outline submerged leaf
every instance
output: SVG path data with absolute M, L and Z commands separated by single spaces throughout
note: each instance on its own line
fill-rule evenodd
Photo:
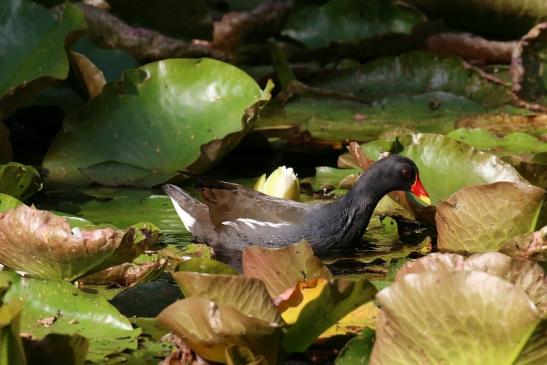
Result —
M 406 275 L 389 287 L 378 293 L 377 298 L 382 308 L 376 331 L 376 340 L 372 354 L 370 364 L 463 364 L 508 365 L 513 364 L 534 329 L 539 322 L 539 315 L 535 306 L 521 289 L 498 277 L 482 272 L 464 271 L 462 272 L 429 272 Z
M 474 252 L 497 251 L 508 240 L 518 235 L 533 231 L 535 227 L 545 192 L 543 189 L 527 184 L 507 182 L 498 182 L 493 184 L 469 186 L 460 190 L 449 198 L 438 205 L 435 218 L 438 235 L 438 246 L 440 250 L 456 252 Z
M 188 168 L 200 172 L 208 168 L 234 147 L 253 125 L 259 108 L 270 98 L 269 88 L 263 92 L 251 77 L 235 67 L 212 59 L 170 59 L 149 64 L 136 69 L 126 70 L 121 81 L 107 83 L 101 94 L 92 100 L 81 110 L 68 116 L 64 121 L 64 125 L 44 159 L 44 167 L 49 170 L 48 182 L 80 185 L 94 182 L 114 186 L 126 185 L 151 186 L 162 183 L 178 175 L 177 171 Z
M 0 213 L 0 262 L 12 268 L 26 272 L 39 277 L 52 278 L 62 278 L 73 280 L 89 273 L 94 272 L 129 261 L 141 254 L 148 247 L 156 243 L 159 237 L 159 231 L 155 226 L 145 223 L 135 225 L 125 231 L 108 228 L 90 230 L 76 228 L 72 230 L 66 219 L 49 212 L 36 209 L 22 205 L 12 210 Z
M 292 12 L 282 33 L 301 42 L 310 48 L 323 48 L 328 46 L 332 43 L 339 42 L 355 41 L 380 35 L 384 33 L 410 33 L 414 25 L 424 19 L 416 10 L 396 4 L 391 0 L 374 0 L 365 2 L 348 0 L 331 0 L 323 4 L 315 4 L 302 7 Z

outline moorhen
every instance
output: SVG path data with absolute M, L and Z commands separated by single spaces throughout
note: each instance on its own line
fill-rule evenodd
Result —
M 360 240 L 365 231 L 373 211 L 380 199 L 389 192 L 396 190 L 410 191 L 420 199 L 429 203 L 428 195 L 420 181 L 417 167 L 410 159 L 397 155 L 391 155 L 376 162 L 363 174 L 347 194 L 334 202 L 323 204 L 308 204 L 272 197 L 240 185 L 211 179 L 195 174 L 186 172 L 193 180 L 203 200 L 199 202 L 177 186 L 166 184 L 162 188 L 170 197 L 176 210 L 184 225 L 197 241 L 228 249 L 238 250 L 252 244 L 274 247 L 286 246 L 304 239 L 310 243 L 316 253 L 323 253 L 333 249 L 347 248 Z

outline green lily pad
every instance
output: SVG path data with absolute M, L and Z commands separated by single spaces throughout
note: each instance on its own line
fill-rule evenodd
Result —
M 156 226 L 148 223 L 137 224 L 125 231 L 106 228 L 89 230 L 76 228 L 71 229 L 66 219 L 48 212 L 22 205 L 14 209 L 0 214 L 0 262 L 12 268 L 26 272 L 39 277 L 52 278 L 64 278 L 70 280 L 74 280 L 84 275 L 129 261 L 141 254 L 148 247 L 156 243 L 159 237 L 159 232 Z
M 505 181 L 492 184 L 468 186 L 460 190 L 444 201 L 438 204 L 435 218 L 438 235 L 437 245 L 442 251 L 461 252 L 476 252 L 497 251 L 510 239 L 518 235 L 530 232 L 535 228 L 545 193 L 543 189 L 531 185 L 520 183 L 514 183 Z
M 232 345 L 245 346 L 255 354 L 260 354 L 271 364 L 277 363 L 281 330 L 278 324 L 273 323 L 246 315 L 239 311 L 237 307 L 226 305 L 218 304 L 205 298 L 193 297 L 178 301 L 161 312 L 157 318 L 159 322 L 173 330 L 179 337 L 183 337 L 191 349 L 207 360 L 226 363 L 225 349 Z
M 487 130 L 499 137 L 503 137 L 509 134 L 517 132 L 529 134 L 534 136 L 544 141 L 547 140 L 547 115 L 543 113 L 534 114 L 526 110 L 512 108 L 510 111 L 485 113 L 472 115 L 460 119 L 456 121 L 456 128 L 463 128 L 474 129 L 478 128 Z
M 108 224 L 122 229 L 126 229 L 136 222 L 141 221 L 150 222 L 155 225 L 161 230 L 164 242 L 169 243 L 191 242 L 191 236 L 182 224 L 168 196 L 164 195 L 159 195 L 157 191 L 144 190 L 122 189 L 120 188 L 107 191 L 96 189 L 91 189 L 84 191 L 85 194 L 93 197 L 96 199 L 79 204 L 78 210 L 73 213 L 96 224 Z
M 243 276 L 257 278 L 264 282 L 271 297 L 274 298 L 281 294 L 287 290 L 294 287 L 299 281 L 312 279 L 321 277 L 329 279 L 333 276 L 318 258 L 314 256 L 313 251 L 309 243 L 304 240 L 295 244 L 282 248 L 275 249 L 256 246 L 250 246 L 245 249 L 243 253 Z
M 357 280 L 335 277 L 322 286 L 317 287 L 320 291 L 318 296 L 306 303 L 300 312 L 295 322 L 285 331 L 282 342 L 282 347 L 286 353 L 299 352 L 304 352 L 315 340 L 318 336 L 346 315 L 358 307 L 372 300 L 376 292 L 376 288 L 367 280 L 360 276 Z M 322 278 L 317 280 L 326 280 Z
M 0 342 L 1 346 L 0 353 L 0 364 L 4 365 L 19 364 L 26 364 L 25 355 L 20 335 L 20 324 L 21 314 L 23 307 L 21 301 L 15 300 L 7 301 L 5 297 L 5 292 L 9 289 L 10 285 L 9 281 L 4 277 L 0 277 Z
M 15 198 L 9 195 L 3 194 L 0 193 L 0 212 L 3 212 L 11 209 L 23 204 L 22 202 Z
M 9 163 L 4 165 L 0 165 L 0 193 L 6 194 L 18 199 L 25 200 L 31 196 L 42 188 L 42 184 L 39 173 L 35 168 L 14 162 Z
M 331 0 L 324 4 L 302 6 L 291 13 L 283 30 L 283 34 L 299 41 L 310 48 L 324 48 L 335 42 L 355 41 L 380 35 L 384 33 L 410 33 L 414 25 L 423 20 L 422 15 L 416 10 L 398 5 L 393 1 L 374 0 L 365 2 L 348 0 Z
M 176 271 L 192 272 L 199 273 L 213 274 L 234 275 L 239 275 L 239 272 L 229 265 L 219 261 L 212 259 L 204 257 L 193 257 L 179 263 L 176 268 Z
M 521 289 L 499 277 L 478 271 L 461 271 L 457 272 L 429 272 L 405 275 L 389 287 L 378 293 L 377 298 L 382 308 L 376 331 L 376 340 L 371 357 L 371 364 L 459 364 L 478 363 L 488 365 L 513 364 L 539 322 L 539 314 L 534 304 Z
M 96 362 L 103 361 L 105 356 L 125 350 L 126 349 L 137 349 L 137 338 L 141 329 L 133 329 L 129 321 L 104 299 L 99 296 L 84 293 L 65 280 L 48 280 L 32 278 L 22 278 L 11 272 L 2 272 L 0 274 L 13 284 L 5 295 L 5 301 L 17 299 L 24 303 L 23 313 L 21 319 L 21 331 L 29 333 L 34 337 L 40 338 L 50 333 L 55 333 L 72 335 L 77 333 L 89 340 L 89 349 L 87 360 Z
M 472 129 L 459 128 L 446 136 L 466 143 L 482 150 L 491 150 L 498 155 L 513 154 L 531 154 L 547 152 L 547 143 L 538 139 L 534 136 L 525 133 L 515 132 L 508 134 L 501 138 L 486 130 L 482 129 Z
M 3 71 L 0 77 L 0 119 L 4 119 L 20 105 L 38 91 L 48 86 L 56 79 L 64 79 L 68 76 L 69 66 L 69 61 L 64 47 L 70 44 L 85 27 L 85 20 L 81 11 L 70 3 L 66 4 L 61 18 L 57 20 L 42 6 L 29 1 L 19 0 L 6 0 L 0 14 L 0 32 L 4 35 L 0 44 L 0 65 Z
M 365 328 L 363 332 L 354 338 L 347 342 L 340 352 L 335 361 L 335 365 L 368 365 L 374 342 L 375 336 L 375 331 L 368 328 Z
M 124 72 L 123 80 L 106 84 L 102 94 L 92 100 L 81 110 L 68 116 L 64 122 L 64 126 L 44 159 L 44 168 L 49 170 L 48 182 L 81 185 L 93 182 L 111 186 L 126 185 L 153 186 L 177 176 L 177 171 L 188 168 L 202 172 L 229 151 L 251 129 L 259 107 L 269 99 L 269 85 L 263 93 L 257 84 L 246 74 L 233 66 L 210 59 L 170 59 L 153 63 Z
M 542 0 L 533 0 L 518 2 L 511 0 L 448 0 L 444 1 L 432 0 L 408 0 L 407 3 L 416 6 L 433 18 L 442 18 L 452 28 L 468 31 L 480 34 L 487 34 L 494 38 L 514 39 L 520 37 L 536 24 L 545 21 L 547 17 L 547 4 Z
M 479 150 L 469 145 L 441 135 L 429 134 L 415 134 L 411 135 L 398 137 L 392 144 L 388 151 L 398 153 L 412 159 L 416 164 L 420 172 L 420 179 L 428 192 L 433 204 L 437 204 L 465 186 L 488 183 L 493 183 L 497 181 L 526 182 L 512 166 L 493 155 Z M 366 145 L 362 147 L 364 154 L 371 153 Z M 375 155 L 366 155 L 372 159 Z

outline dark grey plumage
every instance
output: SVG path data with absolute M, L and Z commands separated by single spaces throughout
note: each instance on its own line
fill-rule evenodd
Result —
M 360 239 L 365 231 L 373 211 L 379 200 L 390 191 L 397 190 L 409 191 L 418 174 L 417 167 L 410 159 L 396 155 L 392 155 L 373 164 L 359 179 L 353 188 L 343 197 L 333 202 L 325 204 L 307 204 L 272 197 L 239 185 L 215 180 L 189 173 L 201 197 L 201 201 L 196 200 L 178 187 L 170 184 L 164 185 L 163 189 L 170 196 L 177 211 L 186 227 L 193 235 L 197 241 L 229 249 L 241 249 L 250 244 L 278 247 L 289 245 L 304 239 L 310 242 L 316 254 L 334 249 L 347 248 Z

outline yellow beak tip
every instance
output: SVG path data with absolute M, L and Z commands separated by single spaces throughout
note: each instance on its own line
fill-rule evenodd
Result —
M 431 201 L 429 197 L 427 196 L 417 196 L 418 199 L 422 202 L 428 205 L 431 205 Z

